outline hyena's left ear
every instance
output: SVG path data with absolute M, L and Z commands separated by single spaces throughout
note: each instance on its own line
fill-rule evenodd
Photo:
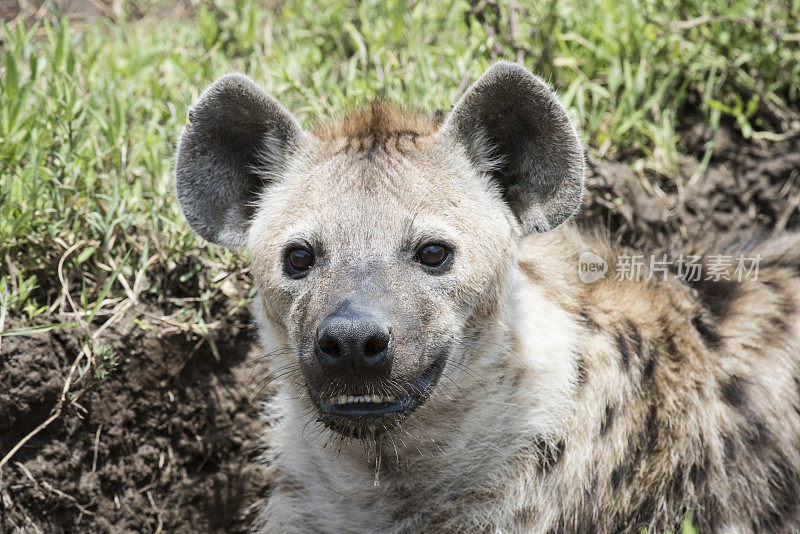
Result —
M 523 233 L 542 232 L 555 228 L 576 212 L 581 203 L 585 171 L 583 150 L 576 132 L 559 100 L 547 84 L 524 68 L 510 62 L 499 62 L 488 69 L 457 103 L 443 125 L 443 131 L 464 146 L 473 163 L 493 176 L 508 204 L 522 225 Z
M 249 77 L 239 74 L 229 74 L 214 82 L 189 111 L 188 123 L 182 132 L 176 167 L 177 194 L 187 220 L 193 229 L 210 242 L 230 247 L 239 247 L 244 245 L 258 195 L 273 177 L 277 175 L 303 135 L 301 128 L 294 118 L 279 102 L 259 88 Z

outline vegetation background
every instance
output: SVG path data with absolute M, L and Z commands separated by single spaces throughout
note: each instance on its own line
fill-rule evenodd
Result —
M 800 225 L 800 5 L 797 0 L 594 0 L 320 1 L 191 0 L 182 2 L 97 0 L 0 1 L 0 39 L 0 531 L 243 531 L 252 517 L 251 505 L 269 493 L 269 471 L 256 463 L 259 401 L 269 395 L 269 373 L 250 352 L 252 333 L 246 328 L 249 281 L 245 257 L 208 245 L 190 231 L 174 198 L 172 168 L 175 146 L 189 106 L 207 84 L 228 71 L 244 71 L 281 100 L 306 125 L 378 95 L 440 115 L 493 60 L 504 58 L 522 63 L 552 83 L 583 133 L 590 167 L 585 219 L 601 225 L 620 243 L 638 247 L 676 248 L 707 232 L 775 231 Z

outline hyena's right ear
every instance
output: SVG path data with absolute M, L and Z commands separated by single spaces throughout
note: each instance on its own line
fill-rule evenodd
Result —
M 303 134 L 298 122 L 272 97 L 264 92 L 249 77 L 239 74 L 232 74 L 220 78 L 205 91 L 196 105 L 190 108 L 188 122 L 182 132 L 176 167 L 177 194 L 187 220 L 195 231 L 210 242 L 230 247 L 240 247 L 244 244 L 258 194 L 283 164 Z

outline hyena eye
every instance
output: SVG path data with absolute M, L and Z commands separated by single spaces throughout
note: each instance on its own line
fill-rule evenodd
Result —
M 295 278 L 304 276 L 309 269 L 314 265 L 315 258 L 313 253 L 310 249 L 303 247 L 292 247 L 287 250 L 285 260 L 285 271 L 288 276 Z
M 440 269 L 449 263 L 452 253 L 450 249 L 444 245 L 438 244 L 427 244 L 420 248 L 416 253 L 415 260 L 425 266 L 431 268 Z

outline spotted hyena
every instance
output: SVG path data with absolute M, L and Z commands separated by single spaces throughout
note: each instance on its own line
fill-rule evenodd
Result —
M 676 526 L 688 510 L 694 510 L 704 532 L 800 532 L 800 236 L 786 235 L 734 250 L 760 259 L 757 277 L 736 280 L 733 266 L 702 266 L 700 277 L 688 278 L 674 270 L 648 279 L 615 280 L 614 250 L 568 221 L 581 204 L 585 169 L 581 143 L 559 100 L 548 86 L 519 65 L 498 62 L 465 93 L 442 123 L 377 102 L 306 133 L 283 107 L 243 75 L 229 75 L 215 82 L 191 109 L 181 140 L 177 166 L 177 192 L 190 225 L 210 242 L 248 250 L 258 294 L 255 309 L 264 350 L 283 384 L 270 415 L 279 414 L 267 440 L 274 476 L 271 494 L 254 529 L 258 532 L 637 532 L 643 525 L 657 532 Z M 588 284 L 578 266 L 588 251 L 600 263 Z

